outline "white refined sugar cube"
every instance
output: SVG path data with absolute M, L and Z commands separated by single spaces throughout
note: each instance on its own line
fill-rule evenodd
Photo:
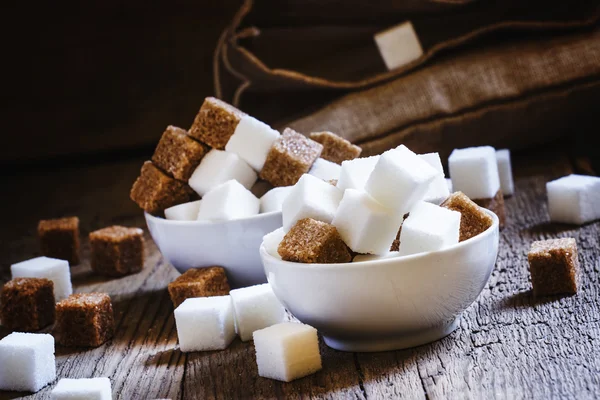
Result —
M 99 378 L 69 379 L 65 378 L 59 380 L 57 384 L 51 392 L 51 400 L 112 400 L 112 391 L 110 379 L 105 377 L 101 377 Z
M 263 213 L 278 211 L 281 211 L 283 203 L 287 196 L 290 192 L 293 186 L 286 186 L 284 187 L 277 187 L 270 190 L 266 193 L 260 198 L 260 212 Z
M 54 339 L 52 335 L 46 334 L 18 333 L 14 332 L 0 340 L 0 390 L 37 392 L 56 378 L 55 352 Z
M 340 174 L 337 185 L 341 190 L 351 189 L 364 190 L 365 185 L 369 177 L 380 157 L 379 155 L 374 156 L 343 161 L 341 165 Z
M 388 252 L 401 224 L 403 216 L 395 213 L 382 205 L 366 193 L 358 190 L 348 189 L 344 193 L 332 223 L 337 229 L 341 237 L 352 251 L 359 253 L 383 255 Z
M 403 145 L 382 154 L 365 185 L 365 190 L 376 200 L 386 207 L 393 210 L 402 215 L 408 212 L 416 202 L 423 199 L 428 190 L 430 184 L 438 177 L 444 175 L 438 171 Z
M 450 193 L 453 193 L 453 187 L 452 180 L 449 178 L 445 178 L 448 189 Z
M 430 184 L 428 189 L 424 197 L 424 201 L 425 201 L 438 205 L 442 203 L 450 194 L 447 182 L 444 176 L 444 172 L 441 160 L 438 153 L 426 153 L 418 156 L 440 173 Z
M 246 115 L 240 121 L 225 147 L 226 151 L 235 153 L 253 168 L 257 173 L 262 170 L 268 154 L 273 144 L 280 136 L 279 132 L 273 129 L 266 124 L 250 116 Z
M 175 309 L 174 313 L 178 337 L 181 351 L 185 352 L 215 350 L 226 349 L 235 337 L 235 331 L 233 309 L 231 298 L 228 294 L 227 296 L 216 296 L 210 297 L 188 298 L 179 306 Z
M 313 164 L 311 168 L 308 173 L 309 174 L 325 181 L 334 180 L 338 180 L 340 176 L 341 166 L 337 164 L 327 160 L 320 158 L 318 158 Z
M 278 228 L 278 229 L 268 234 L 263 237 L 263 244 L 267 253 L 276 258 L 281 259 L 281 257 L 278 252 L 278 248 L 286 233 L 282 228 Z
M 274 294 L 270 284 L 269 283 L 231 290 L 230 294 L 233 303 L 236 331 L 242 341 L 252 340 L 252 335 L 254 331 L 268 327 L 284 321 L 285 315 L 285 309 Z
M 495 149 L 490 146 L 481 146 L 462 149 L 455 149 L 451 154 L 448 161 L 449 165 L 449 170 L 452 181 L 454 191 L 460 191 L 472 199 L 478 199 L 493 198 L 500 188 L 500 183 Z
M 343 194 L 340 189 L 320 179 L 308 174 L 304 174 L 296 184 L 292 188 L 289 194 L 284 201 L 282 207 L 283 228 L 286 232 L 293 227 L 296 222 L 305 218 L 310 218 L 327 223 L 331 223 Z
M 387 253 L 382 255 L 364 254 L 358 254 L 353 258 L 352 262 L 374 261 L 397 257 L 401 254 L 397 251 L 391 251 Z
M 600 177 L 573 174 L 547 183 L 546 187 L 548 199 L 548 209 L 551 221 L 557 222 L 577 224 L 583 224 L 600 218 Z
M 246 189 L 250 189 L 257 180 L 257 173 L 242 159 L 235 153 L 220 150 L 212 149 L 204 157 L 193 173 L 188 182 L 191 188 L 201 196 L 203 196 L 212 189 L 217 186 L 232 179 L 236 180 L 243 185 Z
M 73 293 L 69 265 L 69 261 L 46 257 L 38 257 L 11 265 L 12 278 L 21 278 L 25 277 L 36 278 L 45 278 L 53 281 L 54 287 L 54 294 L 56 302 L 65 299 Z
M 499 175 L 501 190 L 502 188 L 503 195 L 508 196 L 512 195 L 514 192 L 514 187 L 512 171 L 510 155 L 510 151 L 507 149 L 501 149 L 496 151 L 496 155 Z
M 400 255 L 406 255 L 438 250 L 451 246 L 459 241 L 460 222 L 461 216 L 460 212 L 447 209 L 427 202 L 420 201 L 411 209 L 410 214 L 403 222 L 400 238 L 400 246 L 399 251 Z
M 181 204 L 165 209 L 164 211 L 166 219 L 173 220 L 188 221 L 197 220 L 201 199 L 196 201 Z
M 230 180 L 214 188 L 205 195 L 201 202 L 199 209 L 197 219 L 202 220 L 222 221 L 249 217 L 258 214 L 260 206 L 260 200 L 247 189 L 238 182 L 234 180 Z
M 375 41 L 388 70 L 392 70 L 410 63 L 418 59 L 423 55 L 423 51 L 421 45 L 411 22 L 407 21 L 379 33 L 375 34 Z
M 255 331 L 253 335 L 259 376 L 277 380 L 287 382 L 315 373 L 322 368 L 317 332 L 314 328 L 304 324 L 291 322 L 284 322 L 261 330 Z

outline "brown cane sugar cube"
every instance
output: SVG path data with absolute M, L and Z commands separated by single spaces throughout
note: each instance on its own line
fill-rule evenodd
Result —
M 483 232 L 492 226 L 493 222 L 492 218 L 479 208 L 479 206 L 463 193 L 459 191 L 450 195 L 441 205 L 441 206 L 461 213 L 460 232 L 459 241 L 463 241 L 475 236 Z
M 315 161 L 320 155 L 324 146 L 287 127 L 280 138 L 272 146 L 260 175 L 262 179 L 266 180 L 276 187 L 281 186 L 291 186 L 295 185 L 302 175 L 308 172 L 310 168 Z
M 504 227 L 506 218 L 505 212 L 504 199 L 502 190 L 498 190 L 498 191 L 494 197 L 489 199 L 472 199 L 476 204 L 493 212 L 498 216 L 499 222 L 499 227 Z
M 172 126 L 168 126 L 161 138 L 156 148 L 151 161 L 158 167 L 174 178 L 181 181 L 187 182 L 205 154 L 209 151 L 209 147 L 195 140 L 188 136 L 186 131 L 180 128 Z
M 56 322 L 53 330 L 53 334 L 58 343 L 64 346 L 73 347 L 97 347 L 104 343 L 113 337 L 114 331 L 114 320 L 112 304 L 109 295 L 105 293 L 82 293 L 70 295 L 67 299 L 63 300 L 56 304 Z
M 528 257 L 534 296 L 541 296 L 559 294 L 575 294 L 577 290 L 576 279 L 576 275 L 579 265 L 578 258 L 577 245 L 575 239 L 571 238 L 560 238 L 533 242 Z
M 144 262 L 144 245 L 143 230 L 139 228 L 131 228 L 119 226 L 111 226 L 90 233 L 89 237 L 91 250 L 91 267 L 94 272 L 104 275 L 113 276 L 121 276 L 138 272 L 143 268 Z
M 313 140 L 323 145 L 323 150 L 320 157 L 326 160 L 339 164 L 346 160 L 351 160 L 359 157 L 362 151 L 360 147 L 353 144 L 347 140 L 331 132 L 326 131 L 322 132 L 316 132 L 310 133 L 309 137 Z
M 151 214 L 156 214 L 172 206 L 188 202 L 192 191 L 187 184 L 176 180 L 170 177 L 160 170 L 151 161 L 147 161 L 142 166 L 141 173 L 133 185 L 130 194 L 130 198 L 137 203 L 140 208 Z
M 207 97 L 204 101 L 189 131 L 189 135 L 212 147 L 218 149 L 223 149 L 233 134 L 242 117 L 246 114 L 229 104 L 213 97 Z
M 230 288 L 225 272 L 224 268 L 217 266 L 202 268 L 193 268 L 188 270 L 168 285 L 169 294 L 175 309 L 188 298 L 219 296 L 224 296 L 229 294 Z
M 278 247 L 278 252 L 284 261 L 288 261 L 306 263 L 344 263 L 351 262 L 353 256 L 350 250 L 340 236 L 336 228 L 329 224 L 309 218 L 305 218 L 297 222 L 284 237 Z
M 79 234 L 79 219 L 76 217 L 67 217 L 65 218 L 46 220 L 40 220 L 38 224 L 38 238 L 40 245 L 42 254 L 48 257 L 67 260 L 71 266 L 79 264 L 80 259 L 79 256 L 80 243 Z
M 13 331 L 24 332 L 32 332 L 37 331 L 53 323 L 55 318 L 55 309 L 54 286 L 51 280 L 43 278 L 16 278 L 4 284 L 0 296 L 0 319 L 5 327 Z

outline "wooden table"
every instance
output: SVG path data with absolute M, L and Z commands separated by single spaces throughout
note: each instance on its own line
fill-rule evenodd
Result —
M 464 312 L 459 329 L 438 342 L 403 351 L 357 354 L 334 351 L 321 343 L 323 371 L 288 384 L 258 377 L 253 344 L 236 340 L 224 351 L 183 354 L 179 352 L 172 308 L 165 286 L 179 274 L 162 257 L 149 237 L 146 267 L 140 274 L 112 280 L 91 275 L 88 261 L 89 249 L 84 239 L 82 264 L 71 269 L 76 292 L 103 291 L 110 293 L 114 305 L 117 328 L 115 339 L 97 349 L 83 350 L 57 347 L 57 372 L 59 377 L 110 377 L 115 399 L 269 398 L 405 398 L 409 399 L 484 398 L 600 398 L 600 223 L 578 227 L 548 223 L 544 182 L 574 171 L 590 172 L 587 163 L 572 160 L 553 148 L 515 157 L 516 195 L 506 201 L 508 223 L 501 233 L 498 261 L 487 285 L 475 303 Z M 137 158 L 132 160 L 116 160 L 94 165 L 81 164 L 37 171 L 32 169 L 3 177 L 5 216 L 0 242 L 3 257 L 0 280 L 9 280 L 9 264 L 39 255 L 35 234 L 37 220 L 74 214 L 80 216 L 84 238 L 91 231 L 110 224 L 144 226 L 142 214 L 128 198 L 128 191 L 144 160 Z M 579 247 L 581 264 L 579 293 L 573 297 L 535 299 L 531 295 L 526 253 L 533 240 L 565 236 L 575 237 Z M 0 392 L 0 399 L 16 398 L 28 394 Z M 47 398 L 53 385 L 28 398 Z M 9 333 L 2 329 L 0 338 Z

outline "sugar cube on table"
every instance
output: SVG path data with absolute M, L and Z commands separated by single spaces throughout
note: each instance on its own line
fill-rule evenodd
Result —
M 511 196 L 514 192 L 514 186 L 511 163 L 510 155 L 510 151 L 507 149 L 501 149 L 496 151 L 496 156 L 498 168 L 501 189 L 504 196 Z
M 165 209 L 164 211 L 166 219 L 170 220 L 189 221 L 197 220 L 201 200 L 196 200 L 198 201 L 189 202 L 178 205 Z
M 260 172 L 264 165 L 268 154 L 273 144 L 280 136 L 279 132 L 273 129 L 266 124 L 250 116 L 247 115 L 242 117 L 233 134 L 230 138 L 225 147 L 226 151 L 235 153 L 252 167 L 255 171 Z
M 286 315 L 284 308 L 275 295 L 270 285 L 269 283 L 232 290 L 230 294 L 233 304 L 236 331 L 242 341 L 247 341 L 252 340 L 252 335 L 254 331 L 265 328 L 278 323 L 283 322 Z
M 454 192 L 449 196 L 447 200 L 440 205 L 451 210 L 460 212 L 461 216 L 460 223 L 460 234 L 459 241 L 461 242 L 477 235 L 483 232 L 493 225 L 492 217 L 487 214 L 475 203 L 462 192 Z
M 205 156 L 193 173 L 189 180 L 189 184 L 193 190 L 201 196 L 203 196 L 214 188 L 230 180 L 236 180 L 247 189 L 251 188 L 257 180 L 257 174 L 248 164 L 235 153 L 213 149 Z
M 89 234 L 89 239 L 91 251 L 90 259 L 91 269 L 98 274 L 110 276 L 123 276 L 141 271 L 144 265 L 144 254 L 145 244 L 143 234 L 143 230 L 139 228 L 119 226 L 115 225 L 104 228 L 94 231 Z
M 212 147 L 218 149 L 224 149 L 231 136 L 234 134 L 236 128 L 242 119 L 246 114 L 229 104 L 213 97 L 206 97 L 189 131 L 189 135 Z
M 101 377 L 99 378 L 69 379 L 65 378 L 59 380 L 57 384 L 53 389 L 51 393 L 51 400 L 112 400 L 112 391 L 110 379 L 105 377 Z
M 546 187 L 548 199 L 548 209 L 551 221 L 556 222 L 575 224 L 583 224 L 600 218 L 600 177 L 572 174 L 547 183 Z
M 352 262 L 356 262 L 373 261 L 382 260 L 390 258 L 392 258 L 400 256 L 400 255 L 399 251 L 391 251 L 387 253 L 382 255 L 362 254 L 358 254 L 353 258 Z
M 213 266 L 202 268 L 193 268 L 189 269 L 168 285 L 168 291 L 172 302 L 175 308 L 185 301 L 188 298 L 218 296 L 224 296 L 229 294 L 230 288 L 224 268 L 219 266 Z
M 101 345 L 113 337 L 115 327 L 112 304 L 109 295 L 105 293 L 95 293 L 84 293 L 74 294 L 56 304 L 56 322 L 53 329 L 53 334 L 60 345 L 71 347 L 96 347 Z
M 53 290 L 54 286 L 51 280 L 43 278 L 16 278 L 5 283 L 0 292 L 0 318 L 3 326 L 13 331 L 26 332 L 31 332 L 39 330 L 53 323 L 55 318 L 55 300 Z
M 363 190 L 369 177 L 380 157 L 380 155 L 355 159 L 341 162 L 341 166 L 340 175 L 336 186 L 342 190 L 350 189 Z
M 305 174 L 300 179 L 292 188 L 282 205 L 283 228 L 287 232 L 298 220 L 306 218 L 310 218 L 324 222 L 331 223 L 344 193 L 338 188 L 322 180 L 311 175 Z
M 500 183 L 495 149 L 490 146 L 482 146 L 480 147 L 475 147 L 453 150 L 448 160 L 450 176 L 453 186 L 453 190 L 462 192 L 471 199 L 480 199 L 493 198 L 500 189 Z
M 68 217 L 59 219 L 43 220 L 39 220 L 37 232 L 42 254 L 48 257 L 67 260 L 71 266 L 79 264 L 80 239 L 79 222 L 79 217 Z
M 45 334 L 19 333 L 15 332 L 0 340 L 0 390 L 37 392 L 56 378 L 55 349 L 53 335 Z
M 263 237 L 263 244 L 267 253 L 276 258 L 281 259 L 281 257 L 278 252 L 278 248 L 286 233 L 283 228 L 279 228 L 274 231 L 267 234 Z
M 430 184 L 428 189 L 424 197 L 424 201 L 439 205 L 449 196 L 450 192 L 444 174 L 442 163 L 438 153 L 427 153 L 427 154 L 418 155 L 422 160 L 426 162 L 440 173 Z
M 418 59 L 423 55 L 423 51 L 417 35 L 411 22 L 407 21 L 376 34 L 374 38 L 380 53 L 389 71 L 410 63 Z
M 223 221 L 248 217 L 258 214 L 260 207 L 260 200 L 236 180 L 230 180 L 214 188 L 205 195 L 201 202 L 198 214 L 198 219 L 202 220 Z
M 360 156 L 362 149 L 336 134 L 328 131 L 324 131 L 322 132 L 314 132 L 309 134 L 309 137 L 313 140 L 323 145 L 323 150 L 321 154 L 322 158 L 337 164 L 341 164 L 343 161 L 355 159 Z
M 68 261 L 45 257 L 38 257 L 11 265 L 12 278 L 45 278 L 51 280 L 54 285 L 54 295 L 56 302 L 66 298 L 72 294 L 72 286 L 69 265 Z
M 307 376 L 321 370 L 322 366 L 317 334 L 317 330 L 310 326 L 304 324 L 291 322 L 284 322 L 254 332 L 253 336 L 259 376 L 286 382 Z
M 579 266 L 577 246 L 575 239 L 571 238 L 560 238 L 533 242 L 528 257 L 534 296 L 542 296 L 560 294 L 575 294 L 577 290 L 577 273 Z
M 186 299 L 174 312 L 178 337 L 181 351 L 185 352 L 215 350 L 225 349 L 235 337 L 235 332 L 233 308 L 231 296 L 221 296 L 193 298 Z
M 275 212 L 282 211 L 283 203 L 291 191 L 293 186 L 284 186 L 271 189 L 260 198 L 260 213 Z
M 326 160 L 322 158 L 318 158 L 314 163 L 308 173 L 309 174 L 325 181 L 336 180 L 339 178 L 341 170 L 341 166 L 335 163 Z
M 152 162 L 158 167 L 174 178 L 181 181 L 187 182 L 192 173 L 209 150 L 208 146 L 195 140 L 188 136 L 186 131 L 180 128 L 173 126 L 168 126 L 162 136 L 158 144 L 152 157 Z
M 341 237 L 351 250 L 357 253 L 382 255 L 388 252 L 401 224 L 403 216 L 384 206 L 366 193 L 358 190 L 346 189 L 331 224 L 336 227 Z

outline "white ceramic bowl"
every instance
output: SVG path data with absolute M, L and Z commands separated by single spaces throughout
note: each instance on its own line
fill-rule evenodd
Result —
M 485 210 L 494 220 L 492 227 L 477 236 L 443 250 L 394 258 L 343 264 L 304 264 L 283 261 L 269 254 L 263 244 L 260 250 L 267 278 L 279 300 L 301 321 L 317 328 L 323 334 L 326 345 L 338 350 L 366 352 L 399 349 L 417 346 L 442 338 L 456 329 L 460 315 L 475 300 L 486 284 L 496 261 L 499 239 L 497 215 Z
M 191 268 L 217 265 L 222 266 L 226 269 L 230 286 L 234 288 L 243 287 L 267 282 L 259 253 L 259 249 L 264 235 L 282 226 L 282 217 L 281 212 L 270 212 L 242 219 L 221 222 L 199 221 L 182 221 L 168 220 L 145 213 L 146 222 L 151 235 L 163 255 L 178 271 L 183 272 Z

